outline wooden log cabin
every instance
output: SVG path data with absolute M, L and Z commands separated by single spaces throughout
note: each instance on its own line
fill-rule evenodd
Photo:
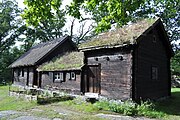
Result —
M 40 76 L 38 75 L 38 71 L 36 70 L 38 67 L 40 65 L 46 62 L 51 60 L 55 57 L 63 55 L 65 52 L 78 50 L 77 49 L 76 45 L 72 42 L 71 37 L 67 36 L 50 41 L 49 41 L 45 43 L 41 43 L 33 47 L 25 53 L 18 59 L 9 66 L 12 70 L 13 75 L 12 82 L 14 84 L 24 86 L 41 86 L 41 84 L 38 80 Z
M 23 71 L 29 71 L 29 77 L 27 76 L 24 84 L 30 83 L 35 85 L 38 83 L 38 86 L 42 88 L 48 87 L 61 90 L 72 93 L 77 94 L 95 93 L 109 98 L 126 100 L 127 99 L 132 99 L 137 101 L 141 99 L 158 99 L 163 97 L 167 97 L 171 95 L 171 83 L 170 60 L 173 54 L 173 52 L 168 37 L 161 20 L 159 19 L 144 19 L 115 30 L 103 33 L 80 45 L 79 48 L 79 52 L 76 51 L 76 47 L 69 40 L 64 40 L 64 46 L 61 42 L 60 49 L 55 49 L 52 47 L 53 51 L 58 54 L 53 54 L 53 58 L 48 54 L 44 56 L 52 59 L 40 59 L 41 62 L 34 62 L 34 64 L 27 64 L 27 62 L 23 63 L 23 57 L 25 56 L 28 62 L 34 58 L 26 57 L 27 53 L 26 53 L 11 65 L 14 71 L 14 81 L 18 81 L 16 79 L 19 75 L 16 71 L 22 68 L 29 68 Z M 34 76 L 32 80 L 31 81 L 30 76 Z M 29 52 L 33 51 L 33 47 Z M 65 44 L 66 42 L 70 42 L 71 43 Z M 58 56 L 59 52 L 62 55 Z M 63 47 L 65 50 L 61 51 Z M 32 81 L 38 82 L 36 84 Z
M 170 63 L 170 59 L 173 53 L 168 37 L 163 25 L 162 21 L 159 19 L 145 19 L 116 30 L 104 33 L 97 36 L 88 42 L 81 44 L 79 49 L 84 52 L 85 59 L 84 63 L 86 67 L 85 71 L 82 72 L 82 92 L 89 92 L 98 93 L 102 95 L 110 98 L 119 99 L 131 99 L 135 100 L 146 99 L 157 99 L 171 95 L 171 80 Z

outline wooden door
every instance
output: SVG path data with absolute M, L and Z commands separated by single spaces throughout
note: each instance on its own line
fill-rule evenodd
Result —
M 100 65 L 88 65 L 88 68 L 87 73 L 88 71 L 87 78 L 87 91 L 89 92 L 96 93 L 100 93 L 100 71 L 101 73 L 100 69 Z

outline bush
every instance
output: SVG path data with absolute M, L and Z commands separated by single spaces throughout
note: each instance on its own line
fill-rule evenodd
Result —
M 134 101 L 129 100 L 124 102 L 120 101 L 110 100 L 111 101 L 105 100 L 101 100 L 97 102 L 93 105 L 100 110 L 109 110 L 113 112 L 119 113 L 124 115 L 135 116 L 145 116 L 153 118 L 161 118 L 165 116 L 165 114 L 161 112 L 156 111 L 152 108 L 154 108 L 154 105 L 150 102 L 142 102 L 139 104 L 132 102 Z
M 139 117 L 140 116 L 145 116 L 153 118 L 160 118 L 165 116 L 165 114 L 161 112 L 159 112 L 155 110 L 154 109 L 154 104 L 150 102 L 146 101 L 147 102 L 141 102 L 141 104 L 137 105 L 137 109 Z
M 123 102 L 113 102 L 109 105 L 109 109 L 114 112 L 120 113 L 125 115 L 129 115 L 134 116 L 138 114 L 136 113 L 138 113 L 136 108 L 137 104 L 132 102 L 133 101 L 127 101 Z
M 107 100 L 100 100 L 95 103 L 94 104 L 95 108 L 96 106 L 98 110 L 109 110 L 109 101 Z
M 47 104 L 55 102 L 65 101 L 69 100 L 73 100 L 73 97 L 71 96 L 67 96 L 53 97 L 42 97 L 38 96 L 37 101 L 38 104 Z

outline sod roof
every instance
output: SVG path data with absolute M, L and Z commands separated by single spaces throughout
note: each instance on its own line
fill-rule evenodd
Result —
M 60 56 L 49 62 L 45 63 L 41 65 L 36 69 L 39 71 L 57 71 L 72 70 L 80 70 L 83 65 L 84 65 L 83 61 L 84 57 L 84 53 L 82 52 L 72 52 L 70 53 L 66 53 L 65 55 L 61 56 Z
M 79 47 L 79 49 L 84 49 L 97 47 L 108 46 L 115 46 L 131 44 L 135 44 L 138 37 L 148 30 L 148 28 L 149 28 L 155 24 L 158 19 L 146 19 L 138 21 L 135 23 L 133 23 L 129 25 L 126 25 L 121 28 L 117 29 L 113 31 L 109 31 L 104 33 L 99 34 L 101 35 L 96 36 L 89 41 L 81 44 Z

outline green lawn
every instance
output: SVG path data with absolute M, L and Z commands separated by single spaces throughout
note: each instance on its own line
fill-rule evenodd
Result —
M 8 86 L 0 86 L 0 111 L 5 110 L 14 110 L 27 111 L 31 109 L 32 108 L 36 108 L 43 109 L 45 108 L 43 107 L 48 108 L 46 107 L 48 106 L 38 105 L 34 102 L 30 102 L 15 98 L 16 97 L 9 97 L 8 94 Z M 164 118 L 163 119 L 179 120 L 180 118 L 180 88 L 172 88 L 172 96 L 169 98 L 168 99 L 157 102 L 155 102 L 155 110 L 161 112 L 165 113 L 167 116 Z M 72 102 L 68 102 L 64 101 L 66 102 L 61 102 L 52 104 L 52 106 L 60 107 L 64 107 L 63 106 L 69 109 L 73 109 L 75 106 L 75 111 L 80 112 L 80 113 L 84 111 L 84 112 L 90 114 L 95 114 L 90 112 L 92 111 L 95 112 L 95 111 L 98 112 L 98 110 L 94 109 L 92 104 L 88 105 L 89 104 L 85 104 L 83 107 L 83 104 L 78 106 L 79 105 L 69 105 L 66 103 L 70 103 Z M 48 107 L 49 109 L 53 109 L 50 107 Z M 55 113 L 51 115 L 56 115 L 56 113 Z M 101 112 L 103 112 L 104 111 L 99 111 Z M 87 107 L 84 107 L 85 106 Z
M 9 88 L 8 86 L 0 86 L 0 111 L 7 110 L 21 110 L 30 108 L 36 106 L 36 103 L 35 102 L 31 102 L 25 101 L 21 99 L 18 99 L 14 97 L 9 97 L 9 92 L 8 94 Z
M 171 91 L 172 92 L 171 95 L 172 95 L 169 99 L 161 101 L 160 101 L 155 104 L 156 110 L 166 113 L 168 116 L 168 118 L 166 119 L 179 120 L 180 118 L 180 88 L 172 88 Z

